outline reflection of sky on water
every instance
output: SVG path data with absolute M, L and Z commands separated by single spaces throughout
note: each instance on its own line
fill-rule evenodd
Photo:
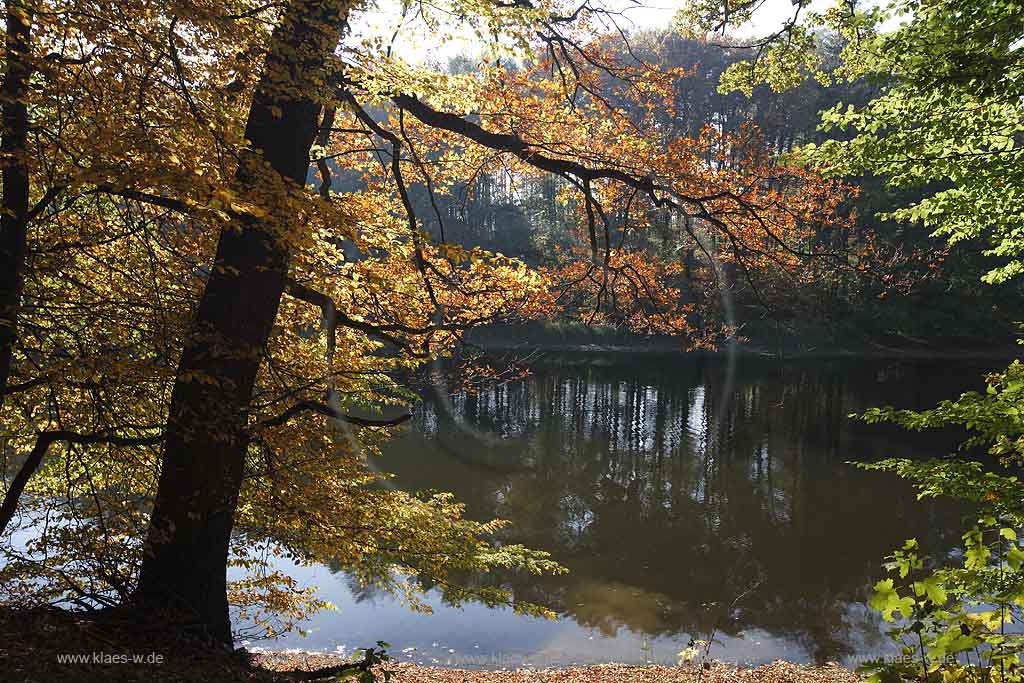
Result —
M 676 664 L 677 654 L 688 645 L 689 634 L 653 638 L 621 626 L 612 634 L 603 634 L 600 629 L 582 627 L 569 617 L 554 621 L 518 615 L 507 609 L 490 609 L 477 603 L 455 608 L 444 604 L 435 590 L 424 601 L 434 609 L 433 614 L 414 613 L 391 596 L 373 595 L 360 600 L 355 597 L 345 578 L 322 566 L 301 567 L 279 564 L 304 585 L 319 586 L 322 596 L 332 602 L 338 609 L 320 613 L 304 624 L 305 636 L 295 633 L 275 641 L 251 643 L 250 648 L 287 649 L 347 654 L 385 639 L 392 647 L 391 652 L 400 660 L 429 665 L 500 669 L 530 666 L 539 667 L 612 662 Z M 775 637 L 757 628 L 735 636 L 718 634 L 710 655 L 714 659 L 754 665 L 782 659 L 803 662 L 813 661 L 812 655 L 788 639 Z M 857 650 L 882 651 L 881 630 L 865 633 Z M 855 621 L 865 620 L 864 605 L 850 605 L 848 617 Z
M 896 429 L 852 423 L 845 415 L 885 403 L 918 408 L 957 394 L 980 380 L 982 367 L 935 371 L 934 365 L 879 362 L 764 364 L 744 360 L 728 382 L 723 365 L 673 357 L 626 358 L 597 367 L 561 362 L 535 366 L 531 378 L 448 400 L 424 399 L 413 430 L 393 440 L 379 462 L 405 490 L 448 490 L 466 503 L 468 516 L 478 519 L 501 517 L 513 522 L 504 539 L 547 550 L 571 570 L 566 577 L 496 577 L 519 598 L 549 606 L 562 616 L 553 623 L 471 603 L 460 609 L 445 606 L 436 590 L 427 595 L 435 614 L 414 614 L 391 597 L 357 587 L 323 567 L 297 569 L 294 574 L 340 608 L 303 624 L 310 636 L 291 635 L 267 647 L 349 651 L 386 639 L 402 657 L 425 663 L 496 668 L 606 662 L 672 662 L 689 641 L 718 629 L 712 658 L 754 664 L 782 658 L 797 661 L 857 660 L 892 651 L 878 617 L 864 607 L 870 585 L 879 578 L 881 558 L 910 535 L 942 552 L 956 541 L 959 512 L 949 505 L 917 503 L 910 488 L 892 476 L 855 470 L 846 461 L 905 455 L 945 455 L 955 440 L 950 434 L 907 434 Z

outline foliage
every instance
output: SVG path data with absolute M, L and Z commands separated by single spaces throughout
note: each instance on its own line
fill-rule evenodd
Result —
M 993 517 L 979 519 L 979 524 L 964 535 L 964 567 L 937 571 L 913 584 L 915 598 L 898 598 L 890 580 L 877 583 L 872 606 L 889 615 L 895 601 L 905 618 L 916 614 L 924 622 L 912 624 L 908 630 L 918 633 L 921 646 L 925 651 L 923 666 L 927 672 L 934 671 L 951 656 L 963 655 L 964 663 L 970 668 L 970 653 L 976 656 L 977 670 L 964 671 L 955 665 L 947 666 L 943 677 L 956 677 L 958 673 L 975 674 L 985 680 L 1017 678 L 1016 670 L 1019 663 L 1019 646 L 1014 635 L 1005 633 L 1005 625 L 1019 620 L 1022 597 L 1019 571 L 1024 553 L 1018 544 L 1015 529 L 999 525 Z M 908 541 L 903 551 L 893 555 L 893 569 L 903 576 L 920 565 L 913 543 Z M 979 595 L 982 586 L 988 590 Z
M 825 12 L 808 14 L 807 20 L 769 39 L 761 57 L 723 77 L 722 87 L 749 89 L 750 83 L 764 78 L 777 87 L 790 87 L 795 64 L 783 57 L 795 51 L 815 60 L 808 32 L 813 27 L 834 29 L 848 41 L 836 77 L 876 79 L 884 83 L 881 94 L 864 106 L 838 105 L 822 114 L 822 129 L 840 135 L 852 130 L 854 136 L 805 146 L 800 156 L 832 175 L 869 173 L 884 177 L 890 187 L 928 187 L 926 197 L 888 214 L 894 219 L 920 224 L 951 244 L 980 237 L 989 243 L 987 254 L 998 258 L 984 278 L 989 283 L 1003 283 L 1023 272 L 1020 211 L 1016 211 L 1024 185 L 1020 140 L 1024 127 L 1024 108 L 1021 103 L 1021 65 L 1024 7 L 1015 0 L 981 3 L 965 0 L 951 3 L 934 0 L 894 0 L 882 6 L 859 7 L 857 3 L 839 3 Z M 897 30 L 886 30 L 895 20 L 900 22 Z
M 1016 536 L 1023 517 L 1018 513 L 1000 516 L 983 515 L 963 535 L 963 546 L 953 555 L 961 562 L 950 563 L 948 559 L 924 556 L 915 538 L 888 557 L 885 566 L 894 577 L 877 581 L 869 605 L 895 624 L 889 635 L 902 646 L 900 658 L 874 660 L 863 665 L 859 671 L 871 674 L 871 680 L 919 680 L 939 671 L 944 680 L 1020 680 L 1022 645 L 1013 625 L 1021 622 L 1024 603 L 1024 551 Z M 892 469 L 911 479 L 920 475 L 919 485 L 930 493 L 957 496 L 963 488 L 977 488 L 977 472 L 963 472 L 957 467 L 933 467 L 929 473 L 906 471 L 911 464 L 888 462 L 877 465 L 877 469 Z M 1019 487 L 1016 477 L 1000 478 L 984 496 Z
M 674 212 L 658 209 L 647 213 L 648 228 L 625 235 L 625 244 L 655 260 L 680 259 L 682 267 L 671 280 L 680 297 L 695 308 L 689 317 L 705 327 L 729 320 L 756 343 L 776 336 L 762 331 L 768 305 L 771 318 L 804 346 L 865 341 L 903 346 L 916 344 L 1009 343 L 1022 310 L 1019 298 L 982 284 L 978 279 L 991 267 L 979 240 L 962 241 L 952 246 L 941 244 L 887 216 L 893 207 L 911 203 L 925 196 L 918 188 L 891 188 L 872 176 L 843 178 L 850 190 L 839 210 L 856 218 L 850 229 L 840 230 L 826 223 L 798 243 L 834 255 L 804 264 L 796 278 L 788 271 L 745 260 L 745 270 L 731 264 L 730 244 L 694 227 L 695 237 L 688 235 Z M 716 88 L 728 68 L 755 55 L 757 50 L 727 37 L 708 40 L 689 38 L 677 31 L 661 30 L 630 34 L 630 47 L 616 47 L 622 56 L 678 73 L 671 83 L 670 103 L 656 118 L 667 138 L 698 138 L 708 124 L 731 135 L 753 129 L 772 156 L 784 155 L 801 146 L 824 143 L 832 135 L 845 139 L 846 133 L 818 131 L 819 111 L 840 105 L 864 106 L 884 84 L 864 78 L 830 78 L 826 84 L 808 79 L 780 94 L 765 86 L 752 86 L 750 97 Z M 578 232 L 581 208 L 569 182 L 549 175 L 518 176 L 503 166 L 480 172 L 471 183 L 453 185 L 448 195 L 434 196 L 443 224 L 443 232 L 423 184 L 410 190 L 428 232 L 518 257 L 533 265 L 548 266 L 580 244 Z M 817 34 L 813 55 L 830 74 L 841 68 L 839 57 L 847 42 L 838 33 Z M 644 115 L 641 107 L 628 97 L 613 101 L 635 118 Z M 448 68 L 454 73 L 464 73 L 471 59 L 463 56 Z M 564 308 L 551 313 L 562 321 L 581 319 Z M 727 291 L 732 303 L 731 314 L 723 306 L 721 290 Z M 836 268 L 836 259 L 859 267 Z M 811 341 L 816 326 L 824 339 Z
M 372 464 L 382 444 L 399 426 L 383 414 L 417 403 L 404 378 L 456 349 L 466 332 L 492 322 L 560 316 L 637 332 L 682 334 L 691 346 L 711 345 L 737 330 L 715 307 L 716 290 L 779 298 L 795 286 L 821 282 L 838 270 L 867 271 L 872 251 L 867 240 L 850 241 L 849 186 L 781 156 L 807 134 L 787 127 L 767 137 L 750 123 L 738 99 L 704 93 L 713 115 L 687 101 L 697 61 L 676 41 L 674 58 L 650 63 L 601 27 L 601 9 L 559 1 L 540 4 L 458 0 L 417 7 L 415 21 L 438 34 L 447 20 L 489 39 L 478 62 L 451 72 L 404 61 L 363 22 L 373 3 L 173 0 L 35 0 L 7 3 L 4 180 L 22 175 L 27 189 L 22 203 L 5 187 L 3 213 L 23 238 L 10 252 L 19 281 L 1 293 L 11 372 L 0 406 L 6 477 L 4 509 L 19 516 L 5 531 L 0 579 L 6 600 L 91 606 L 130 602 L 139 591 L 139 568 L 186 526 L 223 525 L 225 548 L 192 549 L 179 568 L 227 550 L 240 577 L 228 589 L 234 606 L 273 634 L 326 604 L 273 567 L 275 554 L 300 563 L 333 562 L 365 582 L 415 598 L 424 585 L 438 585 L 453 604 L 472 599 L 547 615 L 506 589 L 476 586 L 464 577 L 497 569 L 535 573 L 563 571 L 545 552 L 503 543 L 501 520 L 469 520 L 450 495 L 397 492 Z M 460 194 L 491 205 L 525 185 L 537 188 L 551 221 L 564 225 L 526 260 L 498 252 L 499 243 L 448 232 Z M 156 529 L 151 519 L 164 474 L 188 471 L 197 490 L 222 480 L 201 468 L 220 457 L 229 465 L 222 492 L 177 491 L 176 521 Z M 505 213 L 478 222 L 495 234 L 504 228 Z M 216 307 L 225 290 L 235 292 L 234 305 Z M 266 140 L 287 142 L 274 154 Z M 806 266 L 812 256 L 830 265 Z
M 1024 462 L 1024 372 L 1024 365 L 1017 359 L 1004 371 L 987 376 L 985 394 L 966 392 L 957 399 L 941 401 L 935 408 L 921 412 L 894 409 L 890 407 L 867 410 L 862 417 L 868 423 L 885 421 L 893 422 L 914 430 L 943 427 L 949 425 L 961 425 L 975 433 L 965 442 L 964 447 L 987 446 L 990 454 L 1008 464 Z
M 949 558 L 925 556 L 914 538 L 890 556 L 885 566 L 894 577 L 877 582 L 871 604 L 888 621 L 899 621 L 890 634 L 904 646 L 902 660 L 873 662 L 864 668 L 877 680 L 887 680 L 892 677 L 917 678 L 940 670 L 944 680 L 1020 680 L 1023 645 L 1012 625 L 1024 620 L 1024 552 L 1016 534 L 1024 524 L 1024 504 L 1017 475 L 997 473 L 981 462 L 949 458 L 919 462 L 895 459 L 859 466 L 863 468 L 890 471 L 912 482 L 919 492 L 919 498 L 947 496 L 971 502 L 978 516 L 963 535 L 963 547 Z M 869 409 L 859 418 L 869 423 L 892 422 L 913 430 L 951 426 L 966 428 L 970 433 L 963 447 L 985 447 L 990 455 L 1009 467 L 1022 463 L 1020 440 L 1024 427 L 1020 409 L 1024 367 L 1017 360 L 1005 372 L 989 375 L 986 393 L 968 392 L 922 412 L 889 408 Z
M 11 4 L 7 30 L 29 29 L 4 52 L 5 71 L 30 73 L 25 90 L 7 94 L 4 113 L 25 107 L 24 142 L 4 153 L 5 176 L 24 174 L 30 202 L 20 209 L 6 190 L 4 210 L 24 231 L 19 285 L 3 292 L 14 315 L 13 369 L 0 406 L 6 478 L 2 584 L 6 600 L 91 606 L 133 602 L 141 592 L 139 574 L 183 581 L 176 595 L 213 624 L 212 592 L 223 592 L 224 556 L 243 576 L 227 589 L 234 606 L 273 632 L 326 605 L 272 567 L 275 552 L 300 563 L 336 563 L 366 582 L 415 598 L 424 585 L 438 585 L 453 604 L 472 599 L 548 615 L 504 588 L 477 587 L 463 577 L 496 569 L 547 574 L 563 571 L 545 552 L 502 543 L 501 520 L 472 521 L 449 495 L 398 492 L 372 464 L 380 446 L 403 420 L 383 416 L 417 402 L 402 378 L 455 350 L 466 331 L 494 321 L 545 317 L 553 311 L 640 331 L 684 333 L 695 346 L 732 332 L 702 318 L 699 303 L 680 296 L 689 265 L 686 252 L 647 249 L 656 228 L 679 232 L 708 255 L 705 268 L 716 274 L 720 260 L 734 282 L 766 270 L 799 281 L 821 230 L 847 228 L 837 209 L 848 193 L 843 184 L 779 158 L 752 129 L 672 131 L 661 124 L 674 107 L 673 85 L 686 71 L 637 63 L 596 26 L 598 10 L 559 1 L 541 5 L 462 0 L 419 8 L 416 20 L 433 30 L 451 16 L 494 42 L 477 68 L 458 75 L 406 62 L 360 21 L 373 5 L 338 1 L 42 0 Z M 436 200 L 460 188 L 483 192 L 479 179 L 501 169 L 513 180 L 553 177 L 573 235 L 543 266 L 447 239 Z M 417 185 L 438 223 L 431 234 L 409 195 Z M 523 66 L 491 59 L 514 51 Z
M 334 676 L 334 680 L 341 681 L 351 681 L 355 683 L 375 683 L 379 680 L 385 683 L 390 683 L 394 673 L 387 665 L 393 658 L 386 652 L 391 645 L 384 641 L 377 641 L 377 648 L 367 648 L 362 651 L 362 659 L 347 669 L 342 666 L 340 671 Z
M 1024 11 L 1016 0 L 980 3 L 971 1 L 894 0 L 881 7 L 841 1 L 825 12 L 801 14 L 809 3 L 796 2 L 794 13 L 779 31 L 758 42 L 754 57 L 723 74 L 721 88 L 749 91 L 753 83 L 764 80 L 776 88 L 790 87 L 799 80 L 787 71 L 822 77 L 810 32 L 828 26 L 847 40 L 835 78 L 869 78 L 881 83 L 880 93 L 863 106 L 838 104 L 822 114 L 822 128 L 838 138 L 802 147 L 798 156 L 825 173 L 840 176 L 868 173 L 881 177 L 890 189 L 918 188 L 922 196 L 882 216 L 923 225 L 951 245 L 978 238 L 987 241 L 986 255 L 997 259 L 982 279 L 991 284 L 1005 283 L 1024 272 L 1020 200 L 1024 187 L 1020 143 L 1024 127 L 1024 104 L 1021 99 L 1021 56 L 1024 52 Z M 926 679 L 937 672 L 945 680 L 1019 680 L 1022 643 L 1019 635 L 1007 632 L 1007 624 L 1020 621 L 1024 596 L 1023 551 L 1016 538 L 1024 510 L 1016 476 L 1000 474 L 977 462 L 889 460 L 861 467 L 891 471 L 913 482 L 923 496 L 947 495 L 969 500 L 979 508 L 978 520 L 963 534 L 963 547 L 958 558 L 926 558 L 913 538 L 890 556 L 887 568 L 896 576 L 877 582 L 871 605 L 890 621 L 900 619 L 892 634 L 904 643 L 903 660 L 875 662 L 867 668 L 875 680 Z M 989 377 L 986 395 L 971 392 L 922 412 L 879 407 L 860 416 L 867 422 L 889 421 L 911 429 L 957 426 L 971 430 L 965 448 L 984 446 L 990 455 L 1008 465 L 1021 465 L 1022 366 L 1017 361 L 1004 372 Z M 760 1 L 708 2 L 695 2 L 682 18 L 697 31 L 743 23 Z

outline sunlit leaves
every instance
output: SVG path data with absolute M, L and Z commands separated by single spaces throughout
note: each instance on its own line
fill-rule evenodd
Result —
M 495 53 L 514 48 L 525 60 L 515 65 L 486 58 L 474 72 L 454 75 L 403 62 L 377 37 L 326 32 L 283 62 L 267 59 L 280 6 L 255 2 L 54 0 L 40 3 L 30 104 L 33 130 L 27 156 L 34 202 L 15 390 L 4 404 L 3 428 L 15 465 L 39 429 L 161 431 L 174 383 L 229 389 L 230 381 L 214 372 L 177 370 L 186 341 L 212 356 L 260 361 L 256 386 L 243 410 L 249 441 L 231 559 L 246 575 L 231 588 L 238 609 L 275 612 L 285 627 L 324 605 L 251 551 L 259 547 L 302 563 L 325 562 L 352 572 L 359 580 L 404 594 L 415 607 L 423 585 L 438 585 L 451 603 L 472 599 L 547 615 L 503 589 L 474 586 L 465 576 L 491 570 L 555 573 L 561 568 L 542 552 L 500 543 L 504 523 L 466 519 L 461 506 L 445 494 L 411 494 L 392 489 L 371 462 L 393 428 L 349 425 L 336 411 L 374 414 L 416 402 L 402 381 L 416 368 L 450 354 L 466 331 L 494 321 L 562 314 L 651 333 L 685 333 L 693 346 L 737 330 L 696 324 L 697 304 L 683 300 L 681 283 L 691 265 L 678 245 L 698 254 L 705 286 L 727 288 L 760 275 L 800 278 L 820 227 L 846 225 L 834 215 L 849 191 L 840 183 L 771 156 L 753 128 L 727 132 L 711 125 L 692 137 L 677 135 L 665 121 L 676 113 L 675 86 L 688 69 L 660 69 L 625 58 L 616 38 L 599 35 L 594 11 L 568 2 L 502 3 L 466 0 L 414 8 L 429 27 L 452 15 L 482 36 L 494 36 Z M 161 449 L 81 445 L 55 450 L 35 479 L 23 508 L 25 528 L 43 529 L 26 548 L 6 547 L 5 590 L 43 600 L 102 603 L 130 596 L 142 553 Z M 566 211 L 578 223 L 579 246 L 551 252 L 541 269 L 500 254 L 433 240 L 407 201 L 411 184 L 440 194 L 502 172 L 511 182 L 557 172 Z M 194 322 L 197 303 L 211 273 L 230 278 L 240 270 L 217 262 L 218 237 L 253 230 L 287 258 L 291 294 L 282 297 L 271 334 L 244 349 Z M 339 180 L 320 195 L 272 170 L 246 139 L 246 116 L 258 77 L 273 120 L 282 120 L 290 100 L 335 109 L 336 118 L 320 132 L 312 152 Z M 476 143 L 455 128 L 430 125 L 395 106 L 396 96 L 412 96 L 509 144 Z M 669 215 L 679 238 L 655 250 L 655 225 Z M 238 435 L 227 429 L 208 433 L 213 446 Z M 293 295 L 299 284 L 326 304 Z
M 892 580 L 880 581 L 871 605 L 889 619 L 898 611 L 908 622 L 897 626 L 892 635 L 925 652 L 921 667 L 931 672 L 942 668 L 944 676 L 970 673 L 976 666 L 1004 680 L 1018 680 L 1016 669 L 1021 657 L 1019 643 L 1005 634 L 1007 624 L 1020 621 L 1024 597 L 1024 551 L 1018 539 L 1024 516 L 1018 476 L 993 472 L 987 463 L 954 459 L 919 461 L 897 459 L 859 465 L 866 469 L 889 470 L 910 481 L 918 491 L 919 498 L 946 496 L 969 501 L 980 514 L 962 537 L 962 546 L 951 563 L 950 558 L 928 558 L 913 540 L 891 555 L 885 567 L 913 590 L 913 598 L 907 603 Z M 1021 365 L 1017 361 L 1004 372 L 990 375 L 986 394 L 970 392 L 927 411 L 872 409 L 861 417 L 868 422 L 891 421 L 913 430 L 958 425 L 973 432 L 966 445 L 988 447 L 989 452 L 1009 463 L 1019 462 Z M 895 672 L 891 665 L 880 663 L 870 669 L 876 675 Z M 980 647 L 979 659 L 972 663 L 961 654 Z M 916 664 L 904 676 L 919 674 Z
M 914 599 L 910 597 L 900 597 L 894 587 L 893 579 L 886 579 L 878 582 L 874 587 L 874 593 L 870 601 L 871 607 L 880 612 L 887 621 L 893 621 L 896 613 L 905 618 L 909 617 L 913 612 Z

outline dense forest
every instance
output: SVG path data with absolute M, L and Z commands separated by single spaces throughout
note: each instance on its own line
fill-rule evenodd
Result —
M 739 335 L 768 350 L 808 351 L 894 349 L 911 351 L 1006 348 L 1016 335 L 1016 323 L 1024 318 L 1018 283 L 993 288 L 980 282 L 990 260 L 981 253 L 988 247 L 983 239 L 964 240 L 948 246 L 903 223 L 878 217 L 891 207 L 905 205 L 925 195 L 929 189 L 888 187 L 877 175 L 847 176 L 850 193 L 840 212 L 855 219 L 852 230 L 841 230 L 834 224 L 823 224 L 808 239 L 850 264 L 862 259 L 861 268 L 837 268 L 831 262 L 793 287 L 769 267 L 748 277 L 730 262 L 730 245 L 707 232 L 706 245 L 723 264 L 725 283 L 717 282 L 713 264 L 694 238 L 672 223 L 680 218 L 670 210 L 658 211 L 642 236 L 613 231 L 612 241 L 627 239 L 656 257 L 672 259 L 682 254 L 684 269 L 676 281 L 685 300 L 701 303 L 706 314 L 721 324 L 723 289 L 735 301 L 732 322 L 740 327 Z M 672 113 L 662 121 L 672 138 L 697 138 L 706 127 L 730 133 L 752 130 L 768 154 L 781 158 L 797 147 L 835 137 L 837 132 L 821 130 L 819 113 L 839 105 L 861 107 L 885 88 L 885 80 L 874 77 L 831 81 L 826 85 L 810 78 L 781 93 L 762 83 L 748 96 L 740 92 L 721 93 L 718 83 L 728 67 L 750 57 L 752 50 L 722 42 L 687 38 L 677 31 L 648 31 L 632 35 L 622 52 L 666 70 L 685 70 L 672 84 Z M 430 235 L 514 256 L 536 266 L 553 265 L 555 251 L 571 249 L 579 222 L 570 183 L 553 176 L 530 177 L 499 167 L 432 198 L 424 185 L 410 187 L 411 200 Z M 486 343 L 508 343 L 524 336 L 534 343 L 555 343 L 566 335 L 529 324 L 525 329 L 486 332 L 478 336 Z M 568 326 L 570 338 L 643 345 L 643 339 L 623 329 L 621 321 L 609 320 L 605 331 Z M 836 69 L 845 40 L 836 34 L 822 33 L 815 42 L 825 69 Z M 471 72 L 477 60 L 471 57 L 451 58 L 445 70 L 454 74 Z M 565 310 L 558 317 L 563 323 L 578 318 Z

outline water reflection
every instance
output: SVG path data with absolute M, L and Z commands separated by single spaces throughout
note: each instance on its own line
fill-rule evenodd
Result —
M 840 660 L 883 651 L 877 618 L 863 607 L 869 585 L 878 578 L 879 559 L 909 535 L 938 550 L 954 545 L 959 511 L 949 505 L 917 503 L 908 487 L 888 475 L 858 471 L 844 461 L 898 455 L 941 455 L 951 450 L 954 434 L 916 435 L 853 423 L 845 415 L 884 402 L 919 408 L 978 384 L 984 366 L 949 368 L 949 363 L 775 363 L 743 361 L 733 370 L 723 363 L 667 357 L 606 359 L 599 365 L 555 357 L 535 367 L 532 376 L 472 395 L 426 397 L 413 429 L 390 444 L 381 462 L 402 489 L 452 491 L 466 503 L 470 517 L 511 519 L 508 539 L 551 551 L 572 572 L 562 577 L 499 577 L 522 599 L 547 604 L 562 616 L 554 625 L 474 606 L 462 612 L 441 606 L 435 615 L 402 620 L 393 601 L 339 581 L 321 582 L 327 598 L 348 606 L 339 614 L 319 618 L 312 639 L 288 644 L 327 649 L 367 632 L 401 646 L 418 646 L 417 657 L 476 656 L 482 666 L 495 666 L 511 653 L 542 658 L 539 664 L 669 659 L 692 638 L 719 632 L 715 657 L 756 663 L 781 656 L 799 660 Z

